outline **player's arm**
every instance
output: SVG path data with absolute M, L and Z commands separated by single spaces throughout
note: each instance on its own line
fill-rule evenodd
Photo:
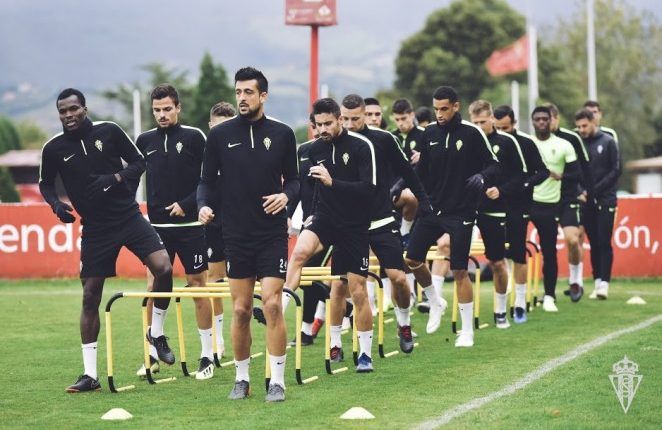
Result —
M 359 158 L 358 163 L 358 181 L 348 181 L 333 178 L 329 185 L 335 192 L 351 194 L 357 198 L 361 199 L 370 197 L 376 186 L 376 169 L 374 151 L 372 144 L 366 142 L 366 145 L 360 145 L 354 153 Z M 315 168 L 320 166 L 314 166 L 311 170 Z
M 125 168 L 116 173 L 117 182 L 129 182 L 138 183 L 142 174 L 144 173 L 146 165 L 145 160 L 141 152 L 129 137 L 120 127 L 113 123 L 114 131 L 114 136 L 118 151 L 121 157 L 127 164 Z
M 195 164 L 201 166 L 202 164 L 206 139 L 205 135 L 200 131 L 196 136 L 192 144 L 192 148 Z M 197 208 L 197 187 L 193 189 L 191 193 L 184 198 L 176 202 L 184 212 L 186 214 L 195 212 Z
M 216 190 L 216 183 L 219 171 L 222 167 L 213 129 L 205 145 L 203 157 L 201 177 L 197 189 L 196 197 L 199 216 L 199 221 L 205 224 L 210 223 L 214 216 L 213 210 L 210 207 L 213 203 L 220 190 Z
M 289 219 L 293 217 L 297 207 L 301 200 L 301 195 L 303 187 L 303 184 L 300 183 L 299 192 L 296 193 L 292 198 L 288 199 L 287 210 L 287 215 Z M 297 161 L 304 157 L 303 152 L 303 146 L 300 146 L 297 152 Z M 299 176 L 300 182 L 308 179 L 306 178 L 302 178 L 300 174 Z
M 550 175 L 550 171 L 549 170 L 543 161 L 540 153 L 536 145 L 532 141 L 529 147 L 529 153 L 528 153 L 530 164 L 531 165 L 527 164 L 527 167 L 530 171 L 535 172 L 532 176 L 530 176 L 528 181 L 529 187 L 533 187 L 538 185 L 545 181 Z
M 399 181 L 395 184 L 402 185 L 406 184 L 411 190 L 417 199 L 419 204 L 419 211 L 425 212 L 432 211 L 429 198 L 422 185 L 420 180 L 408 160 L 405 153 L 402 150 L 395 136 L 393 136 L 393 144 L 388 147 L 388 155 L 390 163 L 397 175 L 401 177 L 403 181 L 403 184 Z
M 526 165 L 519 147 L 519 145 L 514 138 L 512 145 L 503 145 L 499 157 L 499 161 L 503 164 L 504 180 L 501 184 L 497 186 L 501 195 L 508 197 L 513 196 L 523 191 L 526 178 Z
M 75 221 L 75 217 L 70 212 L 73 210 L 69 204 L 63 202 L 58 198 L 55 187 L 55 180 L 57 173 L 57 166 L 55 158 L 51 156 L 51 151 L 45 146 L 42 150 L 42 154 L 39 173 L 39 189 L 45 201 L 49 204 L 56 215 L 62 222 L 69 223 Z
M 599 194 L 611 188 L 615 187 L 619 176 L 620 176 L 620 156 L 618 147 L 614 139 L 609 139 L 609 143 L 606 149 L 609 156 L 608 160 L 609 166 L 607 171 L 608 173 L 595 183 L 595 193 Z
M 503 174 L 501 166 L 493 152 L 485 134 L 479 128 L 476 132 L 476 136 L 472 139 L 475 149 L 475 155 L 483 167 L 479 174 L 483 177 L 486 185 L 493 185 L 499 183 Z
M 296 146 L 296 138 L 293 131 L 290 129 L 285 139 L 286 149 L 283 174 L 283 192 L 287 197 L 288 202 L 293 201 L 298 198 L 300 190 L 299 174 L 298 169 L 298 156 Z

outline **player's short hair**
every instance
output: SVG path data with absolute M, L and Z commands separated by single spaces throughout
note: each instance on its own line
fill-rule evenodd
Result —
M 342 106 L 348 109 L 352 109 L 361 108 L 365 107 L 366 103 L 362 97 L 356 94 L 349 94 L 343 98 L 342 102 Z
M 312 108 L 312 114 L 315 115 L 326 113 L 331 114 L 338 118 L 340 117 L 340 107 L 336 101 L 331 98 L 324 98 L 316 100 L 313 104 Z
M 415 116 L 418 123 L 425 122 L 429 123 L 433 121 L 433 116 L 432 111 L 429 107 L 424 106 L 418 107 L 415 112 Z
M 531 119 L 537 113 L 541 113 L 539 112 L 545 113 L 551 118 L 552 115 L 550 110 L 548 107 L 540 105 L 541 106 L 536 106 L 533 110 L 531 114 Z
M 551 117 L 557 118 L 559 115 L 559 110 L 557 106 L 553 103 L 549 102 L 545 103 L 542 105 L 546 107 L 550 110 Z
M 500 120 L 506 116 L 508 116 L 513 124 L 515 123 L 515 117 L 513 109 L 508 105 L 501 105 L 496 108 L 495 108 L 493 113 L 496 119 Z
M 407 114 L 413 112 L 413 107 L 409 100 L 407 99 L 398 99 L 393 103 L 392 108 L 392 112 L 395 114 Z
M 169 97 L 173 100 L 175 106 L 179 106 L 179 95 L 176 89 L 170 84 L 165 83 L 157 85 L 151 92 L 150 95 L 150 100 L 160 100 Z
M 373 97 L 368 97 L 364 99 L 364 102 L 366 106 L 371 105 L 376 105 L 381 107 L 379 100 Z
M 62 90 L 57 97 L 56 102 L 56 108 L 58 105 L 59 101 L 70 97 L 71 96 L 75 95 L 78 99 L 82 107 L 86 107 L 86 101 L 85 97 L 81 91 L 77 89 L 73 88 L 67 88 Z
M 488 112 L 491 116 L 493 113 L 492 106 L 489 102 L 485 100 L 480 99 L 471 103 L 468 109 L 470 115 L 476 116 L 484 112 Z
M 260 93 L 264 92 L 268 92 L 268 83 L 267 79 L 263 73 L 259 70 L 249 66 L 239 69 L 235 74 L 235 84 L 239 81 L 257 80 L 257 88 Z
M 311 112 L 309 116 L 309 121 L 313 128 L 317 127 L 314 119 L 314 114 Z
M 448 99 L 452 103 L 458 102 L 458 97 L 457 93 L 453 87 L 447 86 L 440 86 L 436 88 L 433 94 L 433 98 L 437 100 L 443 100 Z
M 590 121 L 594 121 L 594 115 L 592 111 L 587 108 L 582 108 L 575 113 L 574 117 L 575 121 L 581 120 L 582 119 L 586 119 Z
M 587 100 L 583 105 L 584 108 L 590 108 L 588 107 L 597 108 L 599 112 L 601 109 L 600 104 L 596 101 L 592 100 Z
M 232 117 L 236 115 L 236 111 L 233 105 L 224 101 L 222 101 L 217 103 L 211 108 L 210 113 L 210 117 Z

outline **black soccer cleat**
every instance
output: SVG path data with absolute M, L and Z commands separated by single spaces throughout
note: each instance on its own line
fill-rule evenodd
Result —
M 80 376 L 76 382 L 65 389 L 66 393 L 73 393 L 95 391 L 100 391 L 101 387 L 99 381 L 85 374 Z
M 301 346 L 306 346 L 313 345 L 314 341 L 314 337 L 303 332 L 301 332 Z M 293 347 L 296 346 L 296 338 L 294 338 L 287 344 Z
M 583 287 L 576 283 L 574 283 L 570 285 L 570 295 L 571 301 L 576 303 L 577 302 L 581 299 L 584 293 L 584 291 Z
M 399 338 L 400 348 L 403 353 L 411 353 L 414 348 L 414 344 L 412 335 L 411 326 L 407 325 L 408 326 L 398 326 L 398 334 Z
M 266 321 L 262 308 L 258 307 L 253 307 L 252 313 L 255 320 L 259 323 L 265 325 L 267 324 Z
M 155 338 L 151 336 L 151 329 L 148 331 L 146 336 L 149 343 L 154 346 L 157 352 L 158 358 L 166 364 L 171 365 L 175 363 L 175 357 L 170 348 L 167 341 L 168 338 L 164 335 Z

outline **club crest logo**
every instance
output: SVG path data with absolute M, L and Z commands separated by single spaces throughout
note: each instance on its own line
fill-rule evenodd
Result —
M 599 153 L 600 155 L 603 151 L 603 146 L 601 145 L 600 144 L 597 148 L 598 155 Z
M 412 140 L 409 144 L 410 149 L 415 149 L 417 144 L 415 140 Z
M 175 146 L 178 153 L 181 153 L 183 146 L 184 145 L 180 142 L 177 142 L 176 146 Z
M 95 142 L 95 146 L 101 153 L 103 149 L 103 142 L 99 140 L 96 140 Z
M 342 157 L 344 164 L 347 165 L 350 157 L 348 153 L 344 153 Z
M 456 145 L 457 151 L 460 151 L 461 147 L 462 149 L 463 144 L 462 140 L 458 140 L 457 142 L 456 140 Z
M 495 145 L 494 144 L 493 149 L 494 154 L 497 154 L 498 153 L 500 149 L 499 145 Z
M 266 137 L 265 137 L 263 141 L 263 145 L 264 144 L 266 149 L 269 150 L 271 145 L 271 141 L 270 138 Z
M 553 157 L 556 156 L 556 149 L 554 148 L 552 148 L 551 152 Z
M 622 360 L 617 362 L 612 367 L 614 374 L 608 376 L 615 391 L 621 405 L 626 414 L 632 403 L 639 385 L 644 375 L 638 375 L 638 364 L 628 359 L 626 355 Z

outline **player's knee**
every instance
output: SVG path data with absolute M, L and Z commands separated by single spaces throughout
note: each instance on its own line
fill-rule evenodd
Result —
M 263 299 L 263 311 L 267 320 L 270 321 L 275 319 L 282 314 L 282 304 L 281 300 L 280 295 L 271 295 Z
M 489 264 L 495 274 L 502 274 L 506 273 L 506 265 L 504 260 L 502 259 L 503 260 L 489 261 Z
M 233 307 L 233 314 L 235 323 L 241 326 L 245 326 L 249 325 L 252 317 L 252 309 L 249 307 L 241 305 L 236 303 Z
M 92 313 L 97 312 L 101 301 L 102 296 L 100 292 L 98 293 L 94 291 L 88 290 L 90 289 L 85 289 L 83 294 L 82 305 L 83 312 L 88 313 Z
M 459 270 L 453 270 L 453 274 L 454 278 L 458 283 L 463 280 L 468 279 L 468 270 L 466 269 L 461 269 Z
M 411 271 L 419 268 L 425 263 L 419 261 L 408 258 L 405 258 L 405 262 Z
M 161 279 L 165 277 L 171 277 L 173 272 L 172 265 L 168 259 L 161 259 L 155 263 L 152 267 L 153 274 L 155 278 L 159 278 Z
M 311 253 L 306 249 L 295 247 L 290 258 L 289 264 L 294 265 L 301 266 L 305 264 L 309 258 Z

